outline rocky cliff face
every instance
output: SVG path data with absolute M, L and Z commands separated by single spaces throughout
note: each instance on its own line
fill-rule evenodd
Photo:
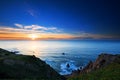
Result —
M 120 63 L 120 55 L 104 54 L 103 54 L 99 55 L 99 56 L 96 60 L 95 62 L 90 61 L 87 66 L 83 69 L 84 70 L 82 71 L 87 73 L 94 70 L 104 67 L 111 63 L 116 62 Z
M 43 61 L 38 58 L 37 58 L 33 55 L 34 56 L 22 55 L 16 54 L 12 52 L 7 51 L 0 48 L 0 79 L 23 79 L 21 80 L 26 79 L 42 80 L 65 80 L 65 78 L 57 73 L 57 72 L 48 65 Z
M 104 54 L 100 54 L 96 60 L 95 61 L 95 62 L 90 61 L 88 64 L 89 65 L 85 65 L 87 66 L 85 67 L 81 70 L 73 71 L 73 73 L 69 76 L 72 76 L 82 74 L 88 73 L 99 69 L 104 67 L 112 63 L 116 62 L 120 64 L 120 55 Z
M 72 73 L 72 75 L 68 76 L 68 80 L 120 80 L 120 55 L 103 54 L 101 54 L 96 60 L 95 62 L 90 61 L 88 64 L 83 70 L 79 70 Z

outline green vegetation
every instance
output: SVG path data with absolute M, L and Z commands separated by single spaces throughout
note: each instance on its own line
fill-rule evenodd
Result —
M 69 78 L 68 80 L 120 80 L 120 64 L 116 62 L 117 63 L 112 63 L 105 67 L 97 70 L 95 71 L 89 72 L 91 73 L 81 74 L 77 75 Z
M 17 54 L 1 49 L 0 50 L 0 79 L 10 79 L 14 80 L 13 79 L 17 80 L 15 79 L 30 80 L 65 80 L 65 78 L 57 73 L 57 72 L 48 65 L 43 61 L 38 58 L 37 58 L 33 55 L 34 56 L 23 55 Z

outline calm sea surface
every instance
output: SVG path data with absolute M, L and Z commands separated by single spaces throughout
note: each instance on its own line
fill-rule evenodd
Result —
M 120 54 L 120 41 L 106 41 L 98 40 L 100 41 L 91 40 L 81 41 L 75 40 L 73 41 L 0 41 L 0 48 L 2 48 L 11 51 L 19 51 L 18 55 L 19 54 L 32 55 L 36 55 L 38 57 L 43 60 L 52 67 L 58 72 L 63 75 L 64 74 L 69 74 L 74 70 L 78 69 L 81 65 L 83 67 L 90 61 L 88 60 L 92 60 L 94 61 L 100 53 L 107 53 L 116 54 Z M 69 68 L 65 66 L 68 64 L 71 66 Z M 65 53 L 65 55 L 61 54 L 64 53 Z

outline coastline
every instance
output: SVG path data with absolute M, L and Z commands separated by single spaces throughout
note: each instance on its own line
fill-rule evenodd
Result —
M 82 77 L 84 78 L 83 76 L 81 75 L 87 76 L 87 74 L 91 74 L 91 72 L 94 72 L 100 70 L 104 68 L 105 68 L 106 71 L 106 68 L 104 67 L 110 66 L 108 65 L 114 64 L 118 66 L 120 66 L 120 55 L 118 54 L 107 54 L 103 53 L 105 54 L 100 54 L 97 59 L 93 62 L 91 61 L 83 68 L 76 70 L 74 70 L 71 74 L 67 75 L 63 75 L 63 76 L 59 74 L 51 67 L 43 61 L 42 60 L 38 58 L 33 55 L 30 56 L 30 55 L 15 54 L 15 52 L 10 52 L 6 50 L 0 48 L 0 75 L 3 75 L 1 76 L 0 77 L 0 79 L 32 79 L 36 80 L 40 79 L 47 80 L 74 80 L 78 75 L 78 77 L 81 76 L 79 79 L 76 80 L 81 80 Z M 119 69 L 120 67 L 118 67 L 117 66 L 114 70 L 117 70 L 115 69 L 117 68 Z M 86 80 L 88 79 L 84 79 L 82 80 Z M 94 75 L 93 79 L 95 77 Z M 116 77 L 115 75 L 114 77 Z M 115 80 L 114 78 L 113 80 Z

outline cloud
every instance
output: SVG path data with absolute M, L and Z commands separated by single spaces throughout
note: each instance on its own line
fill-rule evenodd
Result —
M 48 30 L 48 28 L 43 26 L 35 25 L 30 25 L 28 26 L 24 26 L 25 29 L 29 29 L 36 30 Z
M 24 28 L 23 25 L 15 23 L 14 25 L 20 28 Z
M 105 35 L 99 34 L 94 34 L 82 32 L 83 33 L 77 34 L 75 36 L 75 33 L 73 39 L 115 39 L 120 38 L 119 36 L 108 35 L 104 34 Z M 77 35 L 79 36 L 76 36 Z
M 14 25 L 17 27 L 15 28 L 9 27 L 5 27 L 1 28 L 3 29 L 15 32 L 24 32 L 31 33 L 29 32 L 40 33 L 61 33 L 62 31 L 63 30 L 56 28 L 58 27 L 48 27 L 37 25 L 32 24 L 34 25 L 24 25 L 16 23 Z
M 46 31 L 53 32 L 60 32 L 62 30 L 55 28 L 57 27 L 48 27 L 36 25 L 30 25 L 28 26 L 24 26 L 24 29 L 29 29 L 39 31 L 45 31 L 48 32 Z
M 34 31 L 39 32 L 37 31 L 44 32 L 61 32 L 63 31 L 59 29 L 56 27 L 48 27 L 37 25 L 32 24 L 34 25 L 25 25 L 25 26 L 21 24 L 15 23 L 14 25 L 18 27 L 20 29 L 22 29 L 30 31 L 30 30 L 36 32 Z
M 37 17 L 37 12 L 35 10 L 31 9 L 27 10 L 28 14 L 34 17 Z

